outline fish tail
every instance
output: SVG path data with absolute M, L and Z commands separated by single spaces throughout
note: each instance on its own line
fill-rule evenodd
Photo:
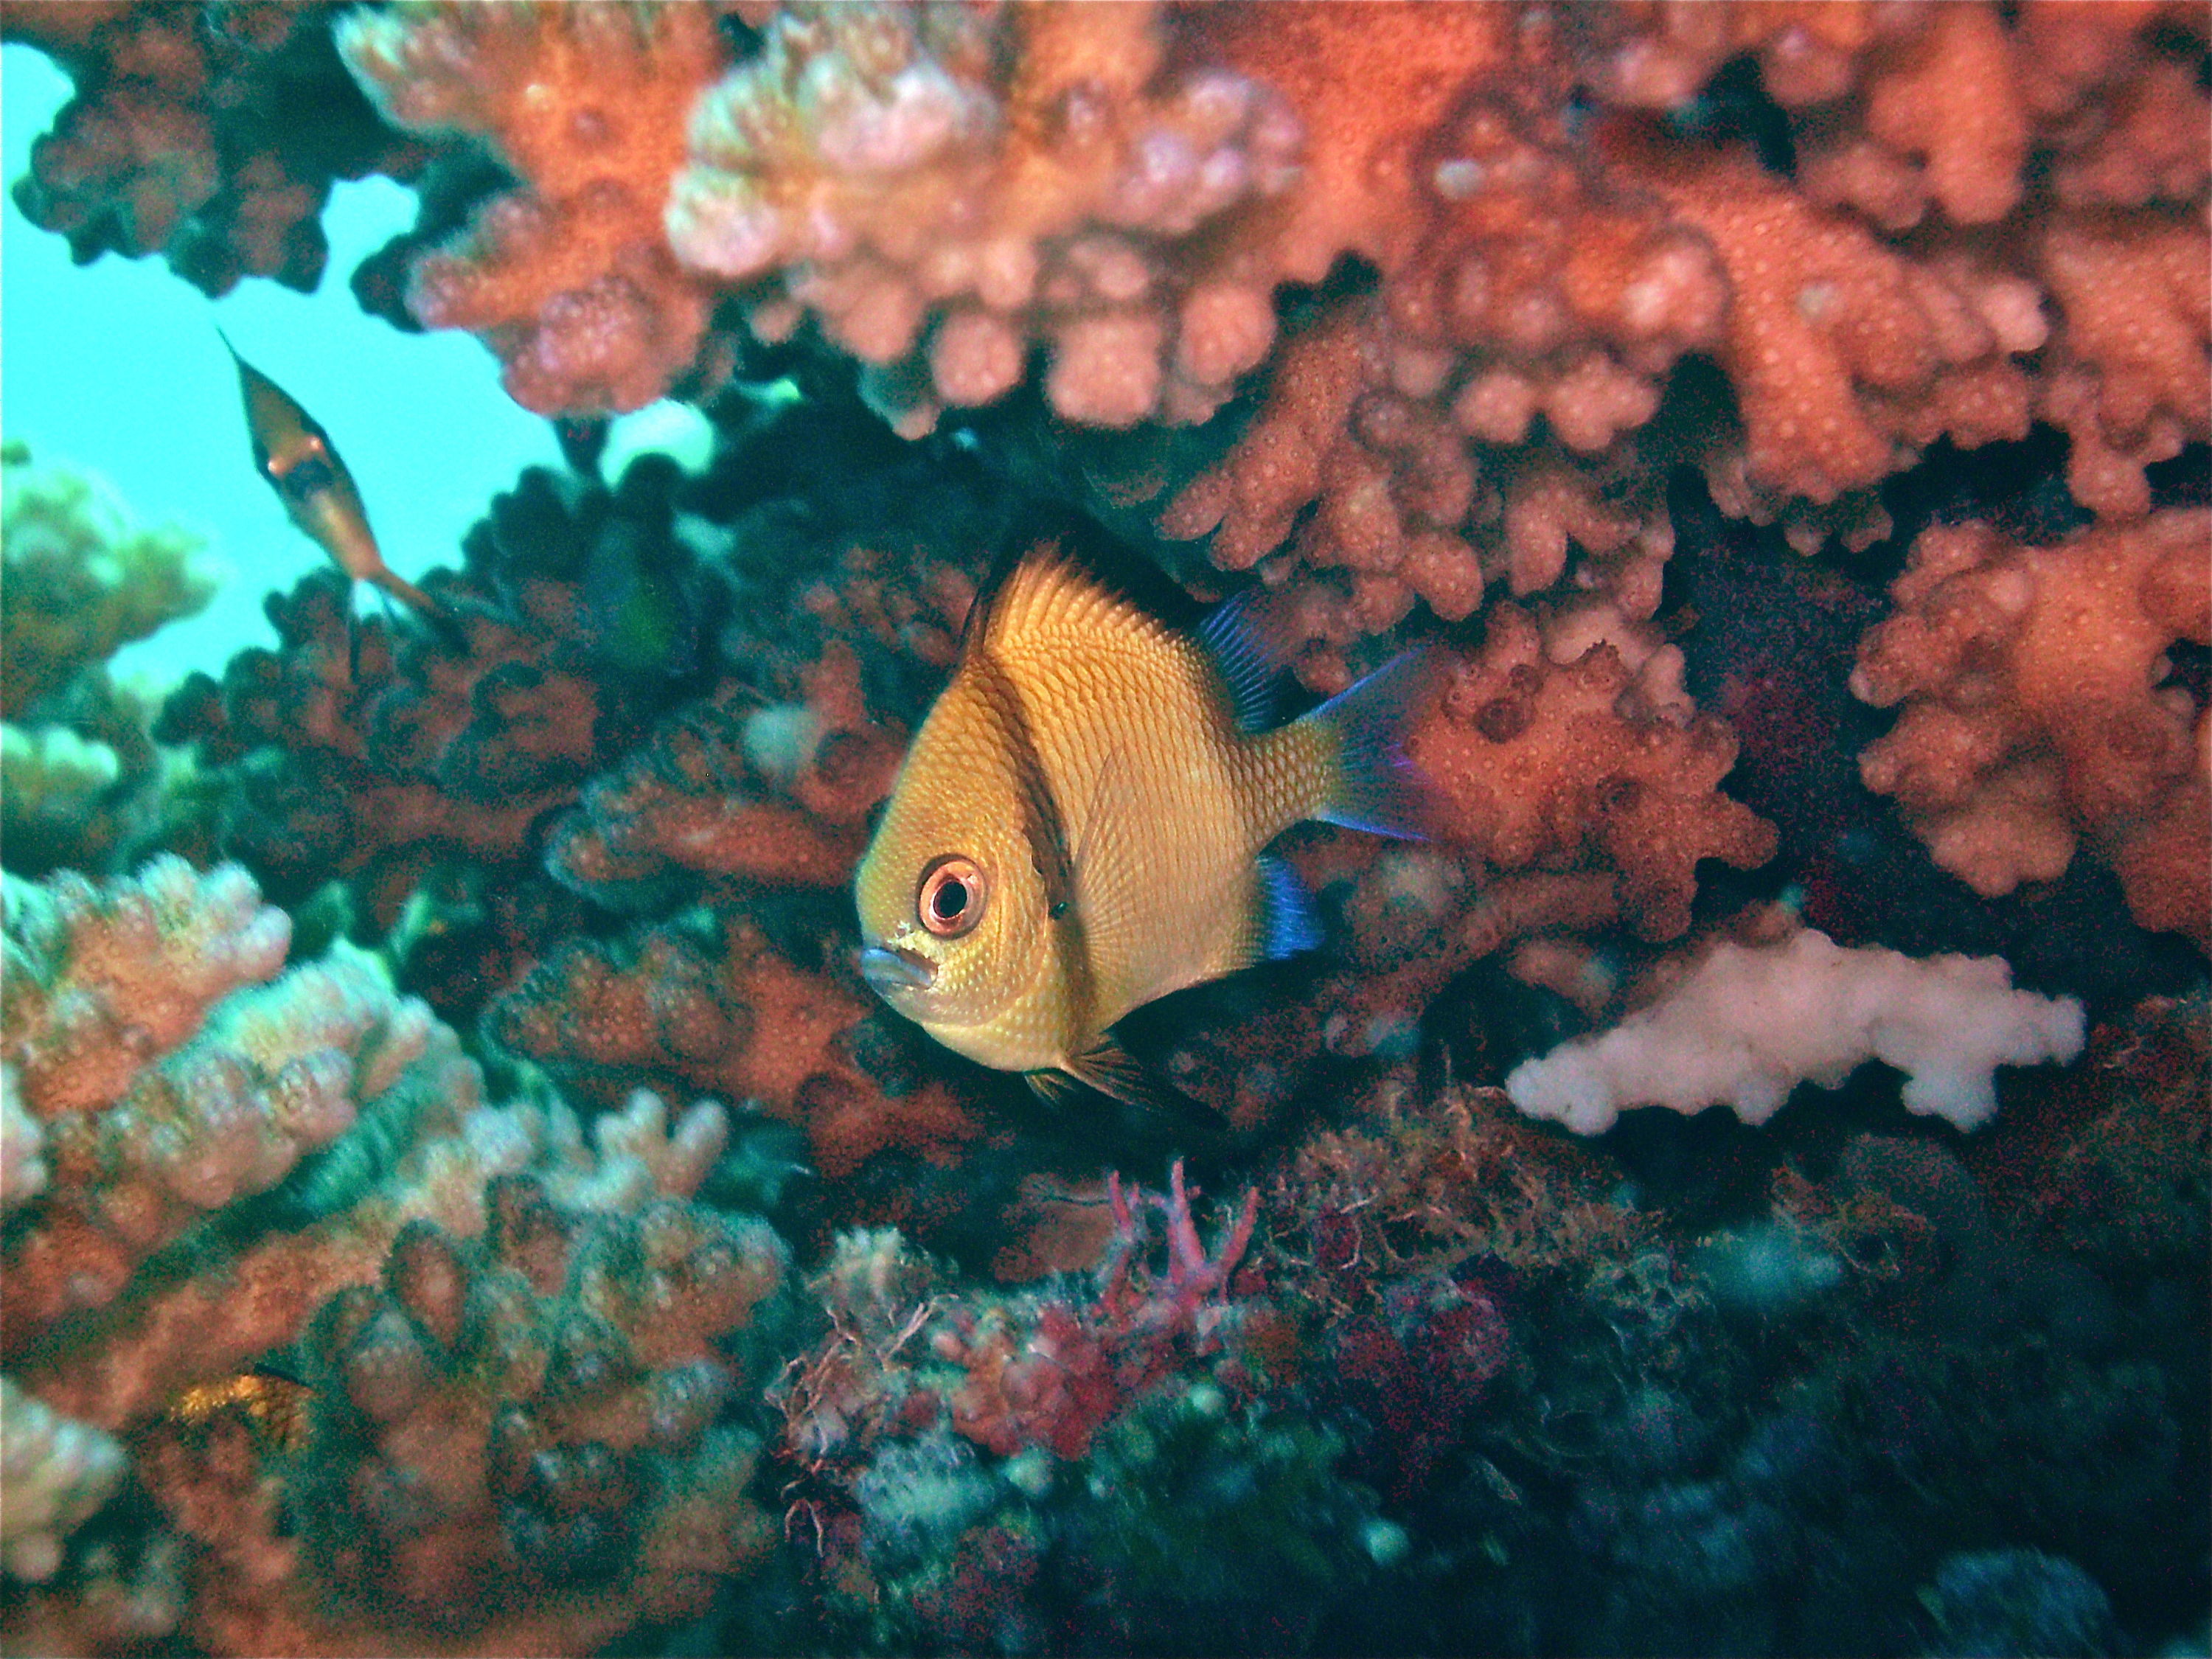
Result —
M 1332 823 L 1402 839 L 1426 839 L 1431 829 L 1431 791 L 1406 755 L 1404 740 L 1412 726 L 1429 710 L 1439 684 L 1443 659 L 1434 648 L 1422 647 L 1402 653 L 1293 723 L 1298 726 L 1322 728 L 1333 737 L 1334 757 L 1321 805 L 1311 816 Z
M 397 599 L 437 627 L 450 640 L 465 648 L 466 641 L 459 617 L 448 605 L 382 566 L 366 578 L 386 595 Z

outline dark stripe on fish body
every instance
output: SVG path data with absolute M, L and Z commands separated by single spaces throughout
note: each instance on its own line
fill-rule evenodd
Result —
M 1046 890 L 1049 919 L 1061 930 L 1070 982 L 1067 988 L 1071 1022 L 1077 1033 L 1088 1035 L 1096 1006 L 1096 977 L 1076 894 L 1076 879 L 1063 811 L 1053 793 L 1019 688 L 985 649 L 979 636 L 969 664 L 990 703 L 1000 714 L 1024 811 L 1024 833 Z
M 311 453 L 281 471 L 271 467 L 266 473 L 269 481 L 289 503 L 304 504 L 318 493 L 337 490 L 341 486 L 344 476 L 319 454 Z

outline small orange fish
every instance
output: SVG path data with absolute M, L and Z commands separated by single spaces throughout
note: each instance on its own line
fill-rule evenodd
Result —
M 449 624 L 451 615 L 441 602 L 389 569 L 371 531 L 359 491 L 325 431 L 294 398 L 245 361 L 218 331 L 238 369 L 256 469 L 276 491 L 294 524 L 319 544 L 349 578 L 366 581 L 434 620 Z
M 1036 543 L 975 601 L 956 673 L 915 736 L 856 878 L 863 975 L 884 999 L 948 1047 L 990 1067 L 1021 1072 L 1042 1095 L 1062 1092 L 1072 1078 L 1131 1103 L 1160 1103 L 1164 1094 L 1109 1034 L 1116 1020 L 1152 1000 L 1318 942 L 1309 902 L 1289 870 L 1263 850 L 1289 826 L 1312 817 L 1404 836 L 1416 834 L 1419 795 L 1399 757 L 1396 737 L 1434 683 L 1428 653 L 1409 652 L 1303 718 L 1263 732 L 1261 704 L 1283 664 L 1261 641 L 1249 608 L 1232 601 L 1195 633 L 1175 628 L 1103 577 L 1064 537 Z
M 191 1386 L 179 1395 L 168 1408 L 168 1419 L 183 1427 L 202 1429 L 228 1412 L 238 1412 L 266 1443 L 283 1451 L 297 1450 L 304 1443 L 307 1426 L 307 1413 L 313 1391 L 268 1364 L 246 1372 Z

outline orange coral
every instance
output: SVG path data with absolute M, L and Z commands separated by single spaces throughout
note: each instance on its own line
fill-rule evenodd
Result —
M 1188 22 L 1193 52 L 1217 58 L 1284 95 L 1305 130 L 1301 175 L 1285 197 L 1244 216 L 1232 232 L 1232 264 L 1257 264 L 1268 282 L 1318 283 L 1345 254 L 1357 255 L 1389 271 L 1409 257 L 1428 228 L 1430 184 L 1424 172 L 1432 131 L 1453 112 L 1471 79 L 1487 74 L 1511 76 L 1520 20 L 1510 7 L 1319 0 L 1294 7 L 1215 6 L 1194 9 Z
M 319 218 L 334 181 L 379 172 L 409 179 L 424 165 L 424 149 L 381 125 L 335 58 L 325 7 L 270 3 L 127 5 L 102 3 L 9 4 L 0 9 L 0 33 L 46 50 L 71 75 L 76 94 L 33 149 L 30 172 L 15 185 L 15 200 L 33 223 L 64 234 L 80 263 L 112 250 L 133 257 L 162 252 L 174 270 L 212 296 L 227 293 L 245 275 L 265 276 L 304 291 L 319 282 L 328 247 Z
M 1504 869 L 1571 869 L 1595 860 L 1618 872 L 1620 910 L 1644 938 L 1669 939 L 1686 929 L 1698 860 L 1712 857 L 1741 869 L 1764 863 L 1775 851 L 1774 828 L 1717 789 L 1735 757 L 1735 739 L 1710 715 L 1680 726 L 1639 708 L 1632 675 L 1612 645 L 1595 645 L 1570 665 L 1548 662 L 1535 622 L 1510 605 L 1493 611 L 1482 652 L 1457 664 L 1438 711 L 1408 738 L 1408 755 L 1438 792 L 1437 817 L 1445 842 Z
M 2212 246 L 2208 246 L 2199 210 L 2196 216 L 2080 214 L 2055 216 L 2042 228 L 2036 240 L 2037 267 L 2062 318 L 2042 380 L 2039 413 L 2066 429 L 2072 441 L 2067 480 L 2077 501 L 2102 516 L 2140 518 L 2150 506 L 2145 465 L 2176 456 L 2185 442 L 2212 439 Z
M 2202 695 L 2169 680 L 2169 651 L 2180 640 L 2212 644 L 2212 512 L 2168 509 L 2137 525 L 2094 528 L 2048 548 L 2018 545 L 1983 523 L 1930 530 L 1916 541 L 1908 568 L 1891 589 L 1899 612 L 1865 636 L 1851 687 L 1866 702 L 1904 708 L 1894 728 L 1863 753 L 1861 771 L 1869 789 L 1896 796 L 1939 863 L 1987 896 L 2063 872 L 2082 836 L 2091 836 L 2119 870 L 2138 921 L 2205 938 L 2212 930 L 2212 848 Z
M 424 258 L 416 267 L 408 304 L 424 324 L 479 332 L 503 362 L 507 389 L 525 407 L 547 414 L 632 410 L 653 400 L 698 360 L 710 295 L 676 266 L 660 220 L 669 184 L 684 162 L 685 125 L 693 100 L 722 68 L 725 52 L 709 8 L 581 3 L 553 7 L 468 6 L 424 12 L 355 12 L 338 28 L 340 50 L 355 74 L 397 125 L 422 134 L 467 133 L 484 140 L 525 187 L 487 204 L 459 244 Z
M 713 702 L 688 707 L 617 771 L 597 780 L 586 790 L 580 813 L 557 830 L 550 855 L 562 880 L 605 897 L 673 868 L 764 884 L 836 886 L 847 881 L 865 843 L 869 812 L 888 793 L 902 750 L 904 732 L 871 716 L 852 650 L 834 641 L 803 676 L 805 702 L 763 706 L 749 688 L 737 684 Z
M 977 1125 L 942 1082 L 906 1086 L 856 1062 L 853 1046 L 867 1022 L 884 1018 L 861 994 L 798 966 L 775 950 L 753 924 L 728 911 L 711 942 L 671 926 L 647 932 L 627 961 L 596 943 L 576 940 L 549 957 L 489 1010 L 489 1030 L 510 1049 L 547 1064 L 581 1093 L 612 1099 L 642 1084 L 678 1094 L 706 1093 L 803 1126 L 823 1173 L 845 1175 L 873 1153 L 892 1145 L 939 1154 L 977 1133 Z
M 1755 489 L 1821 502 L 1877 483 L 1941 435 L 1968 447 L 2027 434 L 2030 385 L 2008 356 L 2041 344 L 2040 327 L 2018 285 L 1982 280 L 1889 251 L 1854 222 L 1820 213 L 1745 154 L 1663 152 L 1649 144 L 1622 145 L 1621 163 L 1665 198 L 1682 220 L 1710 238 L 1731 283 L 1732 299 L 1718 358 L 1732 381 L 1745 427 L 1746 480 Z

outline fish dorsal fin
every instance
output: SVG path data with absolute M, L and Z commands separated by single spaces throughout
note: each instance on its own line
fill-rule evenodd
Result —
M 1194 604 L 1140 553 L 1119 548 L 1098 527 L 1064 510 L 1032 513 L 1013 538 L 971 610 L 966 630 L 968 648 L 1018 649 L 1026 642 L 1044 642 L 1073 629 L 1152 640 L 1196 629 L 1199 619 Z
M 1279 716 L 1282 679 L 1297 654 L 1299 644 L 1284 605 L 1265 588 L 1256 586 L 1247 587 L 1214 608 L 1197 630 L 1199 640 L 1220 674 L 1240 729 L 1249 734 L 1269 729 Z

